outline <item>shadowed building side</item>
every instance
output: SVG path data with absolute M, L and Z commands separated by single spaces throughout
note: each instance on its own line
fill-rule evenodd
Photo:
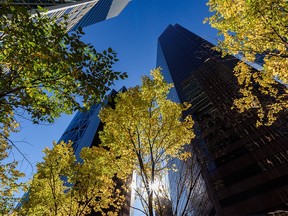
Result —
M 255 109 L 242 114 L 231 109 L 234 99 L 239 97 L 239 88 L 236 78 L 233 74 L 233 69 L 239 60 L 231 56 L 221 58 L 221 54 L 211 49 L 214 45 L 177 24 L 173 26 L 169 25 L 159 38 L 158 45 L 157 66 L 162 66 L 164 75 L 168 82 L 173 82 L 180 102 L 188 102 L 193 105 L 185 114 L 192 114 L 195 124 L 196 139 L 191 144 L 197 154 L 197 159 L 206 186 L 209 199 L 215 208 L 210 211 L 210 215 L 243 215 L 264 214 L 276 210 L 287 210 L 288 196 L 288 117 L 287 113 L 280 114 L 279 119 L 270 127 L 261 126 L 257 128 L 256 123 L 257 117 Z M 261 97 L 262 103 L 270 99 Z M 175 176 L 170 176 L 172 183 Z M 197 204 L 194 209 L 201 208 Z
M 82 19 L 71 28 L 71 32 L 75 30 L 79 27 L 86 27 L 94 24 L 98 22 L 112 18 L 118 16 L 131 0 L 107 0 L 103 1 L 103 0 L 97 3 L 89 12 L 85 14 Z

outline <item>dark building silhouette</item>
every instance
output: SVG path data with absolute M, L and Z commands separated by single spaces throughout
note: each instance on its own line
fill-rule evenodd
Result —
M 155 212 L 155 216 L 172 216 L 173 214 L 172 206 L 171 204 L 171 200 L 166 197 L 157 197 L 156 202 L 159 207 Z
M 195 211 L 190 215 L 263 215 L 276 210 L 288 210 L 288 113 L 282 113 L 274 124 L 269 127 L 263 126 L 256 128 L 256 110 L 241 113 L 231 109 L 233 100 L 239 96 L 239 87 L 232 71 L 239 60 L 231 56 L 221 58 L 220 54 L 212 49 L 212 44 L 177 24 L 168 26 L 159 38 L 158 43 L 157 66 L 162 67 L 164 76 L 168 82 L 173 82 L 175 87 L 170 96 L 173 100 L 192 103 L 192 107 L 185 114 L 192 114 L 195 124 L 196 139 L 191 143 L 197 155 L 197 160 L 204 182 L 199 177 L 198 182 L 205 184 L 202 191 L 202 201 L 193 207 Z M 201 203 L 212 203 L 213 207 L 203 212 L 203 207 Z M 177 174 L 169 175 L 170 184 L 178 184 L 175 181 Z M 262 98 L 263 103 L 270 98 Z M 208 196 L 204 198 L 207 191 Z

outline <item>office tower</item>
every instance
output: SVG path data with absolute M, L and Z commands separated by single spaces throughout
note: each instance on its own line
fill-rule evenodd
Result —
M 127 5 L 130 1 L 131 0 L 99 0 L 95 6 L 86 14 L 84 15 L 82 19 L 71 28 L 71 31 L 75 30 L 79 27 L 86 27 L 98 22 L 112 18 L 118 16 L 121 12 Z
M 107 95 L 107 99 L 102 103 L 97 104 L 93 106 L 87 111 L 78 111 L 66 129 L 61 137 L 60 136 L 59 142 L 61 141 L 68 142 L 70 139 L 73 143 L 73 149 L 78 160 L 79 158 L 82 148 L 87 147 L 98 146 L 100 143 L 98 132 L 103 130 L 103 124 L 98 116 L 99 112 L 101 108 L 106 106 L 110 106 L 114 104 L 114 99 L 118 93 L 114 89 Z M 125 92 L 127 88 L 123 87 L 118 91 L 121 92 Z
M 106 101 L 92 106 L 90 110 L 83 112 L 78 111 L 59 140 L 59 142 L 63 140 L 63 141 L 68 142 L 70 139 L 73 143 L 73 147 L 77 160 L 81 160 L 80 157 L 80 153 L 83 148 L 86 147 L 98 146 L 100 143 L 99 135 L 98 132 L 103 130 L 103 124 L 100 120 L 98 116 L 99 112 L 103 106 L 113 106 L 114 103 L 114 99 L 118 92 L 114 90 L 113 89 L 108 96 Z M 122 207 L 118 215 L 121 216 L 129 216 L 130 207 L 129 209 L 130 201 L 130 197 L 131 195 L 127 192 L 122 192 L 125 197 L 125 201 L 126 205 Z M 127 90 L 124 86 L 118 91 L 123 92 Z M 123 183 L 118 181 L 117 184 L 122 185 Z M 90 215 L 100 215 L 97 213 L 93 213 Z
M 166 80 L 174 83 L 175 89 L 170 96 L 175 100 L 190 102 L 192 106 L 185 114 L 192 114 L 193 118 L 196 123 L 195 128 L 196 138 L 191 144 L 197 156 L 197 160 L 209 199 L 213 206 L 209 214 L 226 215 L 262 215 L 277 210 L 288 210 L 288 117 L 287 112 L 281 114 L 276 122 L 270 127 L 261 126 L 257 128 L 255 124 L 257 118 L 255 109 L 241 114 L 231 108 L 234 99 L 238 97 L 239 86 L 232 70 L 239 60 L 231 56 L 221 57 L 220 53 L 212 50 L 212 44 L 177 24 L 173 26 L 169 25 L 159 38 L 158 43 L 157 66 L 161 66 Z M 175 184 L 174 180 L 176 175 L 170 175 L 170 182 Z M 202 206 L 192 206 L 197 210 Z M 263 102 L 270 99 L 260 98 Z
M 67 27 L 68 31 L 75 31 L 79 26 L 83 28 L 104 20 L 106 20 L 119 15 L 122 10 L 126 7 L 130 0 L 13 0 L 13 4 L 27 6 L 33 14 L 39 5 L 49 11 L 46 12 L 51 18 L 56 18 L 59 23 L 63 20 L 63 15 L 67 15 L 67 21 L 68 25 Z
M 87 147 L 97 146 L 99 143 L 97 139 L 97 133 L 103 126 L 98 116 L 99 112 L 102 108 L 101 104 L 97 104 L 93 106 L 92 106 L 89 111 L 82 112 L 78 111 L 68 126 L 59 140 L 59 142 L 63 140 L 64 142 L 68 142 L 70 139 L 73 143 L 73 147 L 76 158 L 79 160 L 82 148 Z M 111 94 L 115 94 L 114 90 Z

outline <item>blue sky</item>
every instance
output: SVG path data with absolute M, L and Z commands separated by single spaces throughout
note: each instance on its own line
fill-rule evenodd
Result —
M 157 49 L 157 39 L 168 25 L 177 23 L 181 25 L 211 42 L 215 43 L 217 36 L 216 30 L 210 28 L 208 24 L 203 24 L 203 19 L 209 15 L 209 10 L 206 4 L 207 0 L 132 0 L 119 16 L 96 24 L 83 29 L 86 34 L 83 38 L 85 42 L 93 44 L 98 51 L 112 47 L 118 54 L 119 61 L 115 66 L 115 70 L 126 71 L 129 77 L 123 81 L 116 82 L 114 88 L 117 90 L 123 86 L 130 87 L 141 83 L 140 77 L 144 75 L 149 75 L 150 70 L 155 68 Z M 31 122 L 23 120 L 21 123 L 22 127 L 21 132 L 12 136 L 13 140 L 34 166 L 38 162 L 42 160 L 43 155 L 42 150 L 46 147 L 52 147 L 52 140 L 58 140 L 70 122 L 74 115 L 63 115 L 52 124 L 33 125 Z M 32 170 L 25 161 L 20 169 L 26 173 L 28 178 L 32 177 Z

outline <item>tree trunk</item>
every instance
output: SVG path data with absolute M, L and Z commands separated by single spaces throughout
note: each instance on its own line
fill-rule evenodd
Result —
M 153 212 L 153 191 L 149 191 L 151 190 L 149 188 L 148 200 L 148 204 L 149 216 L 153 216 L 154 215 Z

